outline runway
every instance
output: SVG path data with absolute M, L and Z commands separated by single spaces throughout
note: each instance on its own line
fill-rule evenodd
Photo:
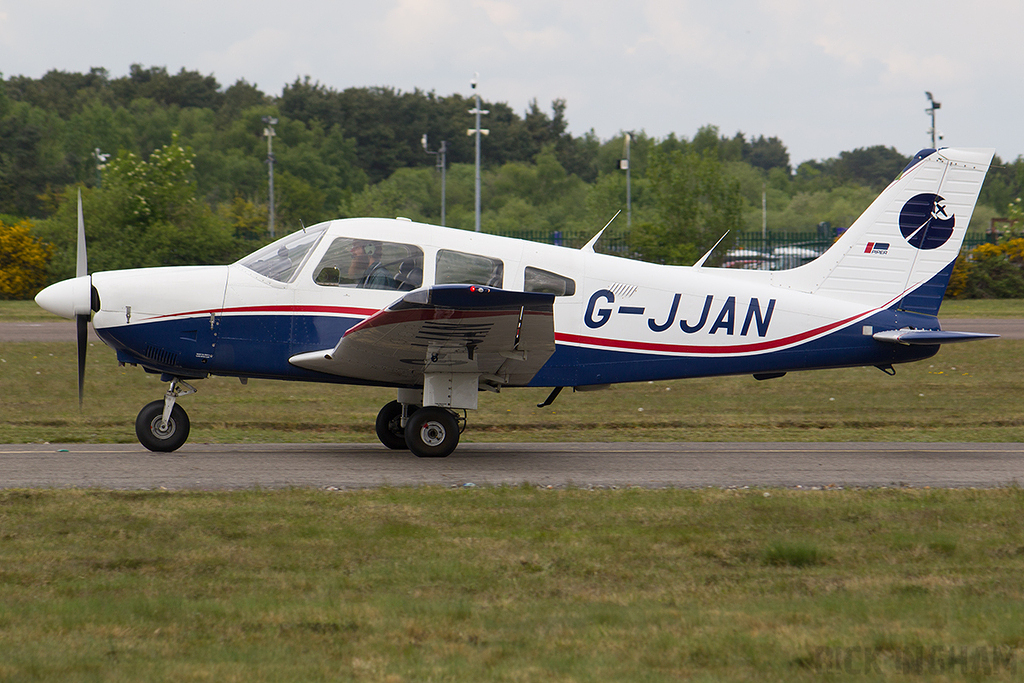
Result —
M 466 443 L 446 459 L 419 459 L 406 452 L 390 451 L 379 445 L 338 444 L 187 445 L 173 454 L 154 454 L 137 445 L 46 444 L 0 445 L 0 488 L 68 488 L 210 490 L 299 487 L 341 489 L 394 486 L 536 485 L 540 486 L 613 487 L 846 487 L 987 488 L 1024 484 L 1024 445 L 1011 443 L 617 443 L 483 444 Z

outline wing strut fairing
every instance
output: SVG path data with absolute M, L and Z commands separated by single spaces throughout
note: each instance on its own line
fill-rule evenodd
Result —
M 424 404 L 475 409 L 477 388 L 499 388 L 504 385 L 522 386 L 528 383 L 554 353 L 553 294 L 517 292 L 476 285 L 442 285 L 413 291 L 348 330 L 334 348 L 300 354 L 288 359 L 293 365 L 329 374 L 406 386 L 424 386 Z

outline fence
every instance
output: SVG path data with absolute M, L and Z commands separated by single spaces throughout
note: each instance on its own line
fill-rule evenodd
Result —
M 723 260 L 723 265 L 730 267 L 779 270 L 794 267 L 814 259 L 830 247 L 836 238 L 833 229 L 820 229 L 816 231 L 768 231 L 764 234 L 757 232 L 736 233 L 732 245 Z M 504 236 L 577 249 L 584 246 L 597 233 L 582 230 L 548 231 L 544 230 L 520 230 L 495 233 Z M 598 252 L 633 258 L 639 257 L 630 250 L 630 235 L 625 230 L 612 233 L 606 232 L 596 246 Z M 995 237 L 986 233 L 971 233 L 966 236 L 961 251 L 965 253 L 981 244 L 995 242 Z

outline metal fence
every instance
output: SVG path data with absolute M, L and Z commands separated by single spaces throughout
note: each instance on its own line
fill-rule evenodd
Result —
M 494 234 L 548 244 L 578 249 L 586 245 L 595 235 L 597 231 L 575 230 L 556 231 L 536 230 L 520 230 L 518 231 L 500 231 Z M 608 231 L 602 236 L 595 248 L 597 252 L 626 256 L 629 251 L 629 233 L 625 231 L 613 232 Z
M 833 230 L 801 231 L 777 231 L 737 233 L 722 263 L 727 267 L 775 270 L 795 267 L 812 260 L 829 248 L 836 238 Z M 520 230 L 495 233 L 504 236 L 577 249 L 584 246 L 596 233 L 592 231 L 578 230 L 555 231 L 539 230 Z M 633 258 L 639 257 L 631 251 L 629 233 L 625 231 L 606 232 L 596 246 L 598 252 Z M 994 242 L 995 238 L 987 234 L 971 233 L 965 239 L 961 251 L 965 253 L 981 244 Z

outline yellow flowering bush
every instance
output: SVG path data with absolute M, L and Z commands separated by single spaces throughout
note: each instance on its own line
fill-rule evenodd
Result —
M 12 225 L 0 221 L 0 299 L 27 299 L 33 297 L 46 283 L 47 270 L 53 251 L 52 245 L 41 241 L 32 235 L 32 222 L 24 220 Z

